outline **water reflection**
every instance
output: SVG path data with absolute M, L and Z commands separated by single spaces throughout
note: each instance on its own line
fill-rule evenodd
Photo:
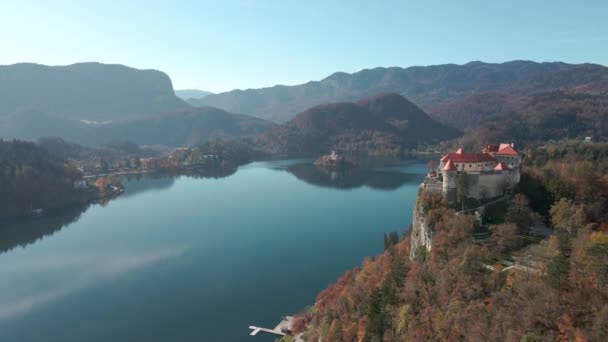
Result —
M 0 294 L 0 320 L 9 319 L 28 312 L 39 306 L 50 303 L 88 286 L 100 283 L 107 279 L 155 264 L 167 259 L 178 257 L 185 253 L 190 247 L 185 245 L 183 246 L 165 247 L 153 249 L 113 251 L 109 253 L 102 249 L 80 254 L 76 260 L 72 255 L 54 256 L 50 258 L 28 258 L 24 260 L 20 260 L 19 264 L 6 264 L 0 265 L 0 274 L 10 274 L 12 278 L 7 282 L 2 284 L 0 288 L 14 289 L 19 284 L 12 284 L 11 281 L 16 283 L 21 279 L 31 279 L 48 272 L 55 274 L 69 274 L 69 277 L 63 277 L 59 281 L 47 283 L 45 287 L 35 287 L 23 290 L 19 296 L 6 296 L 7 290 Z
M 174 174 L 134 176 L 125 181 L 126 192 L 105 206 L 93 205 L 52 217 L 0 227 L 0 280 L 0 341 L 7 341 L 58 341 L 108 341 L 131 340 L 160 341 L 249 341 L 249 325 L 273 326 L 281 316 L 294 312 L 309 304 L 322 287 L 333 281 L 346 270 L 359 264 L 364 256 L 377 254 L 382 248 L 383 232 L 401 229 L 409 224 L 418 181 L 425 173 L 424 163 L 406 162 L 380 166 L 376 171 L 362 168 L 347 174 L 319 174 L 310 161 L 274 161 L 254 163 L 233 171 L 193 172 L 186 176 Z M 368 187 L 367 191 L 339 191 L 355 187 Z M 220 181 L 194 179 L 194 178 L 226 178 Z M 52 238 L 39 239 L 52 234 Z
M 82 213 L 88 210 L 93 203 L 50 212 L 43 217 L 0 220 L 0 254 L 19 246 L 23 247 L 55 233 L 79 219 Z M 123 176 L 126 191 L 117 198 L 130 198 L 151 191 L 162 191 L 171 188 L 174 184 L 176 179 L 182 176 L 197 179 L 204 179 L 209 178 L 214 179 L 225 178 L 235 174 L 237 170 L 236 168 L 218 168 L 214 169 L 193 169 L 180 172 L 163 172 Z M 104 201 L 103 206 L 108 204 Z
M 350 170 L 340 171 L 335 171 L 319 168 L 311 163 L 298 163 L 277 168 L 290 172 L 299 179 L 309 184 L 321 187 L 343 189 L 353 189 L 365 186 L 379 190 L 394 190 L 406 184 L 419 181 L 420 177 L 419 173 L 409 173 L 402 170 L 386 168 L 386 169 L 374 169 L 364 166 Z
M 71 208 L 56 212 L 50 215 L 42 217 L 16 221 L 0 222 L 0 254 L 9 251 L 18 246 L 22 247 L 35 242 L 60 230 L 64 227 L 78 220 L 82 214 L 91 206 L 85 205 Z
M 368 165 L 363 167 L 343 172 L 323 170 L 314 166 L 311 161 L 298 160 L 296 161 L 287 161 L 273 162 L 269 165 L 276 169 L 283 170 L 295 175 L 297 179 L 319 187 L 342 189 L 353 189 L 365 186 L 380 190 L 394 190 L 408 183 L 416 182 L 420 179 L 419 172 L 409 173 L 403 164 L 390 165 L 378 164 L 372 168 Z M 42 217 L 23 220 L 0 222 L 0 254 L 9 251 L 18 246 L 22 247 L 54 234 L 79 219 L 82 213 L 88 210 L 91 204 L 69 208 Z M 217 179 L 229 177 L 237 172 L 237 168 L 223 169 L 195 169 L 180 173 L 174 172 L 153 173 L 124 176 L 124 183 L 127 191 L 118 198 L 128 198 L 152 191 L 163 191 L 171 188 L 175 183 L 177 178 L 184 176 L 196 179 L 204 179 L 208 178 Z
M 170 189 L 174 184 L 176 179 L 183 176 L 195 179 L 216 179 L 225 178 L 233 175 L 237 172 L 238 168 L 210 168 L 204 169 L 192 169 L 176 171 L 154 172 L 155 173 L 138 174 L 123 176 L 125 181 L 126 191 L 121 197 L 132 197 L 148 191 L 160 191 Z

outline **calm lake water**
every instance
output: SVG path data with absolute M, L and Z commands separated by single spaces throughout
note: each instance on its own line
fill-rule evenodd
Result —
M 322 172 L 303 160 L 252 163 L 220 178 L 169 177 L 132 179 L 125 182 L 126 193 L 103 206 L 95 205 L 24 223 L 1 225 L 0 233 L 0 341 L 274 341 L 272 337 L 249 337 L 249 324 L 273 328 L 283 315 L 294 313 L 315 301 L 316 294 L 348 269 L 361 264 L 364 257 L 381 253 L 383 246 L 383 232 L 406 230 L 409 225 L 417 187 L 427 170 L 424 161 L 405 161 L 385 166 L 342 174 Z

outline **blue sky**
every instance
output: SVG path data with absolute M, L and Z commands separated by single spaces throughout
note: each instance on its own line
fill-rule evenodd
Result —
M 543 61 L 588 62 L 608 65 L 608 1 L 521 1 L 517 0 L 501 1 L 339 1 L 293 0 L 223 1 L 37 1 L 17 0 L 0 2 L 0 64 L 31 62 L 54 65 L 62 65 L 86 61 L 123 64 L 138 68 L 151 68 L 165 71 L 172 78 L 175 89 L 196 88 L 218 92 L 239 88 L 255 88 L 280 84 L 294 84 L 321 79 L 336 71 L 352 72 L 379 66 L 406 66 L 451 63 L 461 64 L 473 60 L 500 62 L 516 59 Z

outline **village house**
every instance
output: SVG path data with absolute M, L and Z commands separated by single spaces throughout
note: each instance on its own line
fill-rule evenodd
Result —
M 88 188 L 87 187 L 87 183 L 86 180 L 82 179 L 81 179 L 74 181 L 73 184 L 74 189 L 79 189 L 79 190 Z
M 467 189 L 466 198 L 487 199 L 504 195 L 506 191 L 514 187 L 520 181 L 520 171 L 521 157 L 512 144 L 491 144 L 482 149 L 481 153 L 467 153 L 461 148 L 454 152 L 448 153 L 441 158 L 437 170 L 429 173 L 428 177 L 441 182 L 441 190 L 449 203 L 454 203 L 456 199 L 457 178 L 461 174 L 465 174 L 467 179 Z

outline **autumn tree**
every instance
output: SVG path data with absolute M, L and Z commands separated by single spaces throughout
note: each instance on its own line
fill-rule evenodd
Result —
M 565 230 L 559 230 L 556 235 L 558 242 L 558 253 L 552 258 L 547 266 L 547 272 L 545 278 L 550 286 L 558 290 L 559 293 L 568 287 L 568 279 L 570 268 L 570 264 L 569 260 L 571 249 L 571 235 Z
M 583 207 L 574 203 L 573 201 L 565 198 L 562 198 L 554 204 L 550 209 L 551 221 L 554 227 L 558 230 L 566 231 L 570 235 L 574 234 L 578 228 L 582 227 L 585 221 L 585 212 Z
M 109 185 L 109 182 L 107 178 L 105 177 L 100 177 L 96 180 L 95 185 L 100 193 L 100 197 L 105 198 L 107 195 L 107 189 Z
M 507 209 L 505 216 L 505 221 L 516 225 L 520 232 L 528 232 L 534 222 L 535 218 L 534 212 L 532 210 L 529 206 L 528 198 L 525 195 L 517 193 L 511 200 Z
M 600 312 L 597 315 L 593 323 L 592 332 L 592 336 L 593 340 L 598 342 L 603 341 L 608 341 L 608 304 L 604 305 Z
M 490 239 L 490 245 L 492 249 L 499 253 L 503 254 L 510 251 L 514 250 L 521 246 L 522 241 L 518 234 L 518 230 L 516 224 L 502 224 L 498 225 L 494 225 L 489 228 L 491 234 Z
M 308 322 L 307 318 L 302 316 L 297 316 L 299 317 L 295 317 L 293 322 L 291 326 L 291 330 L 294 335 L 296 335 L 304 331 L 305 331 L 306 328 L 308 324 Z
M 601 232 L 594 232 L 590 238 L 590 245 L 587 250 L 588 262 L 588 267 L 594 276 L 600 290 L 605 294 L 608 283 L 608 234 Z
M 331 341 L 343 341 L 343 330 L 342 325 L 339 319 L 334 319 L 331 324 L 326 336 L 324 340 Z

